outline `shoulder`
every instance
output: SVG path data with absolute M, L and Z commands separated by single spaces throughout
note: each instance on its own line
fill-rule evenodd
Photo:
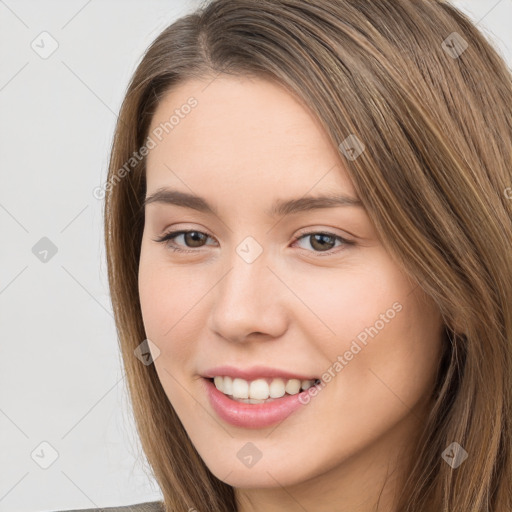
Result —
M 83 509 L 78 509 L 63 511 L 55 511 L 58 512 L 164 512 L 163 502 L 159 501 L 155 501 L 153 502 L 148 502 L 131 505 L 116 507 L 106 507 Z

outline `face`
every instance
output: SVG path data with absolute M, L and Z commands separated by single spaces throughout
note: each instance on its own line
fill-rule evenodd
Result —
M 281 87 L 265 80 L 222 76 L 210 82 L 189 81 L 172 90 L 160 104 L 152 120 L 151 134 L 179 109 L 186 113 L 150 152 L 147 159 L 147 198 L 164 189 L 202 197 L 212 210 L 197 201 L 186 203 L 175 194 L 155 196 L 146 205 L 139 273 L 139 291 L 146 336 L 160 350 L 154 364 L 166 394 L 203 460 L 215 476 L 232 486 L 243 488 L 291 486 L 353 469 L 381 465 L 406 444 L 419 425 L 432 389 L 440 351 L 442 322 L 438 310 L 386 252 L 363 206 L 345 202 L 271 212 L 276 203 L 328 195 L 359 199 L 344 167 L 344 158 L 305 107 Z M 285 395 L 262 404 L 243 404 L 220 392 L 205 376 L 215 376 L 231 376 L 231 391 L 242 396 L 248 385 L 252 396 L 274 389 L 278 396 L 285 385 Z M 297 394 L 293 377 L 321 380 L 317 385 Z M 193 109 L 182 109 L 191 96 L 198 102 Z M 187 231 L 161 242 L 166 233 Z M 222 365 L 233 368 L 209 371 Z

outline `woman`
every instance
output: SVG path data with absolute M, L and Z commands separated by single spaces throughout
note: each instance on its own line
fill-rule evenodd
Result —
M 512 158 L 512 77 L 503 60 L 464 15 L 445 2 L 432 0 L 259 0 L 213 0 L 196 13 L 174 22 L 152 43 L 132 78 L 119 116 L 106 186 L 105 231 L 110 289 L 136 423 L 144 450 L 165 499 L 145 506 L 169 512 L 353 511 L 406 512 L 503 512 L 512 510 L 512 363 Z

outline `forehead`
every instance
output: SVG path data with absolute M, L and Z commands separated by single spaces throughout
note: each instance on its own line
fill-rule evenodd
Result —
M 260 78 L 222 76 L 213 79 L 187 81 L 172 89 L 161 101 L 152 119 L 150 133 L 156 144 L 147 156 L 147 190 L 151 191 L 163 186 L 169 186 L 210 196 L 223 191 L 227 194 L 241 194 L 244 198 L 261 192 L 267 196 L 302 195 L 309 193 L 342 192 L 356 197 L 355 191 L 343 165 L 342 158 L 313 114 L 282 86 Z M 161 140 L 153 134 L 159 133 Z

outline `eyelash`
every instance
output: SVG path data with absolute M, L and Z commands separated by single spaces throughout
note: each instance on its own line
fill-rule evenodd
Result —
M 171 231 L 156 239 L 154 241 L 162 243 L 166 243 L 167 247 L 173 251 L 184 253 L 190 253 L 197 252 L 197 249 L 182 249 L 170 242 L 175 238 L 183 234 L 194 233 L 198 233 L 203 234 L 210 238 L 214 238 L 206 233 L 196 230 L 177 230 L 175 231 Z M 301 239 L 313 235 L 324 235 L 339 240 L 345 246 L 355 245 L 355 242 L 346 239 L 338 235 L 332 233 L 321 231 L 313 231 L 300 234 L 293 241 L 294 244 Z M 344 249 L 338 249 L 339 250 L 332 249 L 325 251 L 307 251 L 317 253 L 317 256 L 331 255 Z

